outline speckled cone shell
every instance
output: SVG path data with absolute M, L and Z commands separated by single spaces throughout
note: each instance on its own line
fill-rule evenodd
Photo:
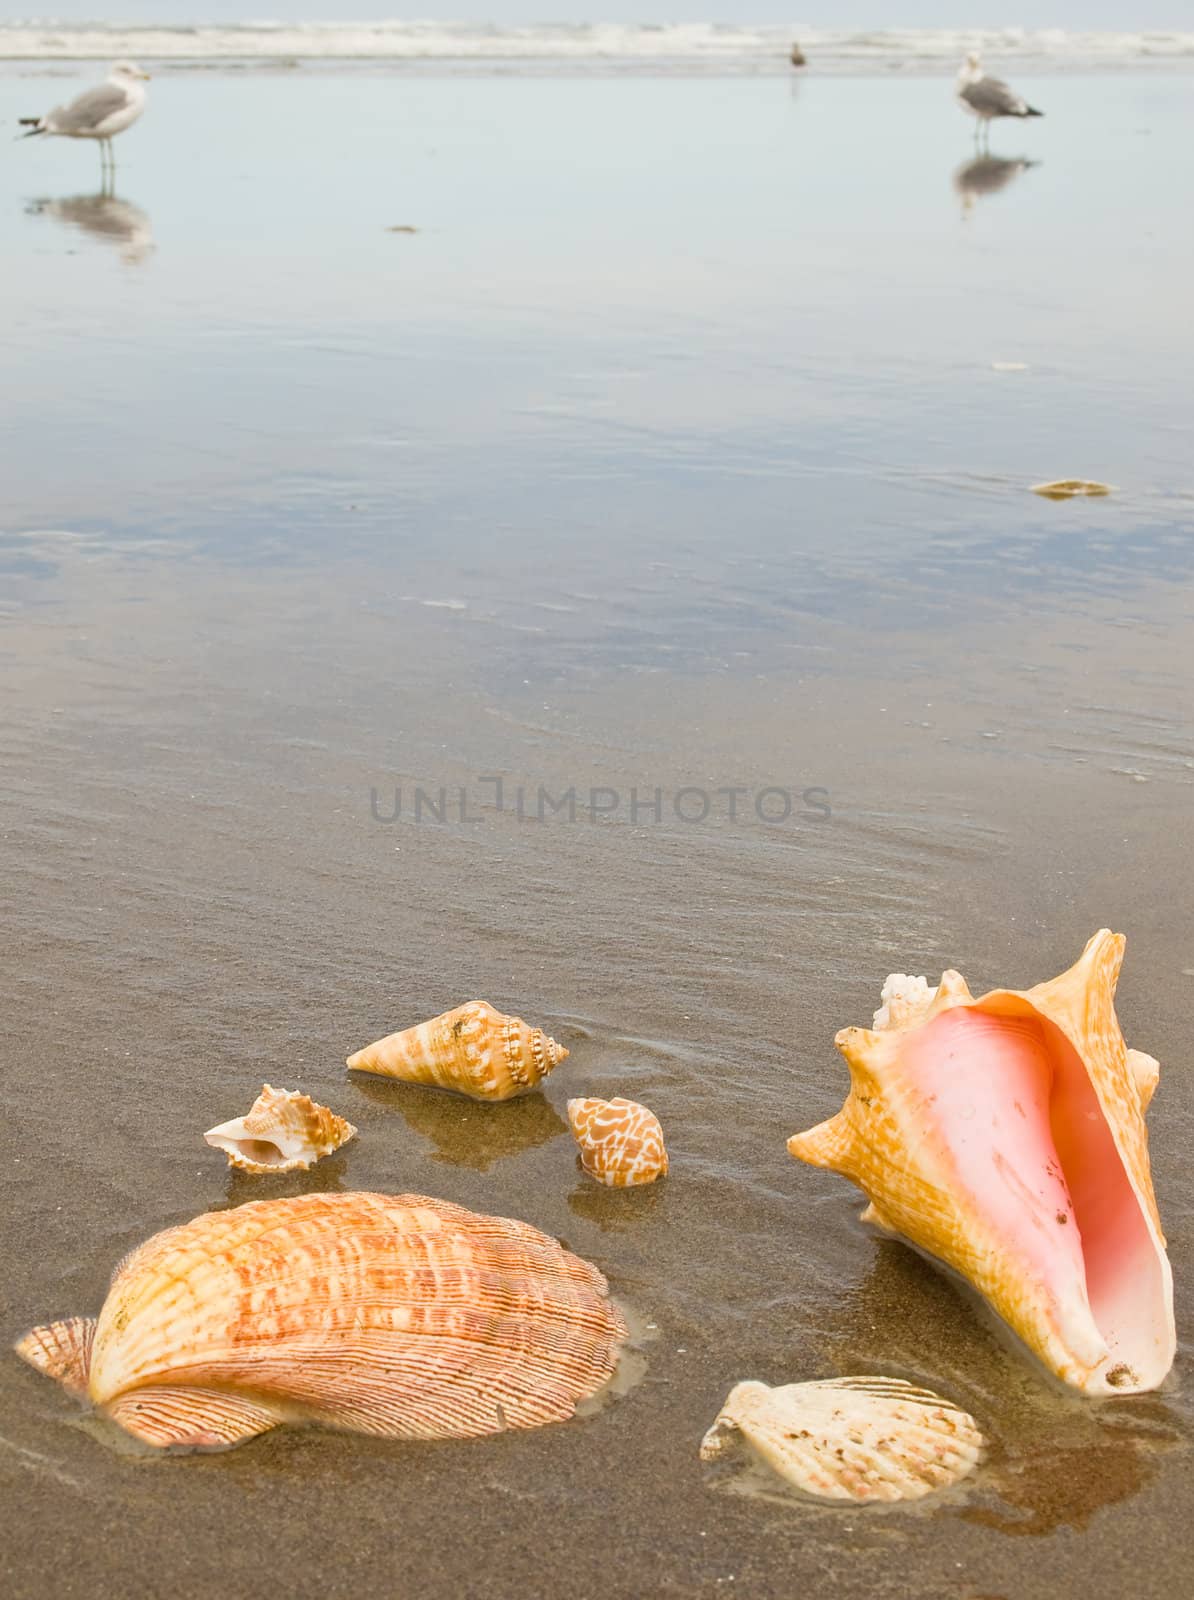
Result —
M 639 1103 L 619 1096 L 607 1101 L 596 1098 L 572 1099 L 567 1102 L 567 1114 L 585 1172 L 607 1186 L 620 1187 L 652 1183 L 667 1173 L 668 1161 L 661 1125 L 653 1113 Z
M 886 1502 L 915 1499 L 956 1484 L 973 1470 L 981 1458 L 983 1439 L 973 1418 L 949 1401 L 904 1381 L 880 1377 L 852 1377 L 772 1388 L 754 1380 L 737 1384 L 703 1441 L 700 1454 L 705 1461 L 719 1458 L 735 1434 L 743 1437 L 775 1472 L 799 1489 L 822 1498 L 863 1502 Z
M 16 1348 L 27 1361 L 86 1395 L 132 1435 L 154 1446 L 225 1448 L 288 1420 L 321 1422 L 338 1428 L 391 1437 L 464 1437 L 561 1421 L 611 1377 L 626 1330 L 599 1271 L 526 1223 L 476 1214 L 446 1202 L 415 1195 L 341 1193 L 258 1202 L 206 1215 L 153 1237 L 120 1264 L 97 1322 L 81 1318 L 33 1330 Z
M 934 992 L 921 979 L 890 978 L 874 1029 L 846 1028 L 835 1039 L 850 1068 L 852 1091 L 836 1117 L 788 1141 L 793 1156 L 849 1176 L 872 1200 L 863 1218 L 906 1239 L 963 1276 L 1057 1377 L 1091 1395 L 1155 1389 L 1173 1364 L 1175 1345 L 1171 1275 L 1151 1181 L 1144 1113 L 1160 1070 L 1152 1057 L 1126 1049 L 1113 1006 L 1124 938 L 1102 929 L 1067 973 L 1026 991 L 997 990 L 975 1000 L 958 972 L 947 971 Z
M 347 1058 L 348 1068 L 458 1092 L 479 1100 L 502 1101 L 532 1090 L 570 1053 L 539 1029 L 530 1027 L 518 1017 L 504 1015 L 482 1000 L 465 1004 L 420 1025 L 390 1035 Z
M 252 1174 L 279 1173 L 306 1168 L 352 1139 L 357 1131 L 353 1125 L 297 1091 L 279 1090 L 266 1083 L 246 1116 L 216 1126 L 202 1135 L 207 1143 L 224 1151 L 231 1166 Z

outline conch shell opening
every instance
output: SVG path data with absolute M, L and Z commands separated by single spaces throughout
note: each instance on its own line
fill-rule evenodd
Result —
M 348 1068 L 457 1092 L 479 1100 L 502 1101 L 532 1091 L 570 1052 L 538 1028 L 531 1027 L 519 1017 L 502 1014 L 486 1002 L 474 1000 L 419 1025 L 386 1036 L 347 1058 Z
M 849 1066 L 853 1088 L 839 1115 L 787 1142 L 796 1158 L 841 1172 L 859 1185 L 872 1201 L 863 1218 L 904 1238 L 964 1276 L 1057 1377 L 1091 1395 L 1151 1390 L 1163 1382 L 1175 1355 L 1172 1280 L 1151 1181 L 1144 1113 L 1159 1071 L 1153 1058 L 1126 1049 L 1112 1003 L 1125 940 L 1102 929 L 1069 972 L 1027 991 L 998 990 L 974 1000 L 959 973 L 946 971 L 936 992 L 897 985 L 873 1029 L 846 1028 L 835 1039 Z

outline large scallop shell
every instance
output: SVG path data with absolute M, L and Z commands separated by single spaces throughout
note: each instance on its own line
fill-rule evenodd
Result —
M 799 1489 L 822 1498 L 876 1503 L 915 1499 L 957 1483 L 974 1469 L 982 1454 L 982 1436 L 973 1418 L 949 1401 L 902 1380 L 879 1377 L 852 1377 L 771 1388 L 753 1380 L 736 1384 L 701 1446 L 701 1459 L 718 1459 L 736 1434 L 742 1436 L 774 1471 Z
M 937 989 L 899 974 L 888 980 L 874 1029 L 845 1028 L 835 1039 L 850 1068 L 852 1090 L 837 1116 L 787 1142 L 793 1156 L 851 1177 L 872 1201 L 863 1218 L 911 1242 L 967 1279 L 1053 1373 L 1085 1393 L 1096 1395 L 1156 1389 L 1175 1356 L 1172 1279 L 1153 1191 L 1144 1115 L 1160 1070 L 1152 1057 L 1126 1049 L 1113 1006 L 1124 938 L 1101 929 L 1072 969 L 1027 991 L 997 990 L 975 1000 L 958 972 L 946 971 Z
M 521 1018 L 504 1015 L 482 1000 L 465 1004 L 420 1025 L 387 1036 L 347 1058 L 348 1068 L 458 1092 L 479 1100 L 502 1101 L 534 1089 L 570 1052 L 539 1029 L 528 1026 Z
M 597 1098 L 570 1099 L 567 1104 L 568 1119 L 586 1172 L 605 1185 L 618 1187 L 648 1184 L 668 1173 L 668 1159 L 659 1120 L 644 1106 L 622 1096 L 607 1101 Z
M 24 1359 L 87 1397 L 131 1434 L 154 1446 L 225 1448 L 286 1421 L 310 1421 L 387 1437 L 462 1438 L 563 1420 L 612 1376 L 626 1328 L 599 1271 L 527 1223 L 477 1214 L 427 1196 L 336 1193 L 259 1202 L 205 1215 L 152 1237 L 119 1265 L 97 1322 L 80 1318 L 35 1329 L 15 1347 Z
M 230 1165 L 252 1174 L 280 1173 L 307 1168 L 354 1137 L 357 1131 L 353 1125 L 297 1091 L 279 1090 L 265 1083 L 256 1101 L 246 1116 L 215 1126 L 202 1135 L 208 1144 L 225 1151 Z

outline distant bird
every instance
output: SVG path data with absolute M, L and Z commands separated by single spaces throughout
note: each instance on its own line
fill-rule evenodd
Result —
M 991 120 L 1004 117 L 1025 118 L 1043 116 L 1042 112 L 1032 107 L 1003 81 L 984 75 L 979 55 L 971 51 L 959 73 L 955 87 L 956 97 L 964 109 L 977 118 L 976 139 L 981 128 L 988 133 Z
M 797 42 L 793 42 L 791 46 L 789 58 L 792 66 L 796 68 L 806 65 L 806 57 L 800 46 Z
M 121 62 L 114 66 L 104 84 L 86 91 L 65 106 L 57 107 L 43 117 L 19 119 L 21 125 L 29 130 L 23 137 L 42 135 L 93 139 L 100 143 L 101 165 L 114 168 L 111 139 L 132 125 L 143 113 L 147 93 L 142 85 L 150 76 L 133 63 Z

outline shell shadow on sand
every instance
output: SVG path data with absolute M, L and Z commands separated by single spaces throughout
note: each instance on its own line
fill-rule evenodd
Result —
M 219 1210 L 235 1208 L 249 1201 L 282 1199 L 316 1193 L 341 1193 L 352 1187 L 347 1181 L 348 1156 L 337 1153 L 319 1161 L 309 1168 L 274 1174 L 253 1174 L 231 1166 L 228 1170 L 224 1199 L 212 1201 L 208 1209 Z
M 873 1263 L 859 1286 L 843 1295 L 827 1322 L 822 1356 L 826 1373 L 878 1370 L 929 1384 L 972 1412 L 984 1430 L 988 1458 L 955 1495 L 966 1502 L 955 1509 L 963 1519 L 1013 1536 L 1044 1536 L 1064 1527 L 1083 1529 L 1098 1510 L 1136 1496 L 1154 1476 L 1163 1453 L 1180 1442 L 1180 1422 L 1159 1393 L 1091 1404 L 1090 1399 L 1061 1387 L 1008 1334 L 972 1292 L 897 1240 L 877 1239 Z
M 624 1188 L 607 1187 L 586 1174 L 579 1155 L 575 1163 L 582 1180 L 568 1195 L 567 1202 L 571 1213 L 598 1227 L 602 1232 L 617 1232 L 626 1231 L 648 1221 L 661 1204 L 665 1204 L 666 1186 L 655 1184 Z
M 485 1172 L 504 1159 L 526 1153 L 568 1133 L 567 1124 L 541 1093 L 534 1093 L 503 1103 L 480 1103 L 436 1089 L 372 1078 L 358 1073 L 354 1086 L 369 1100 L 401 1115 L 410 1129 L 434 1146 L 432 1160 Z

